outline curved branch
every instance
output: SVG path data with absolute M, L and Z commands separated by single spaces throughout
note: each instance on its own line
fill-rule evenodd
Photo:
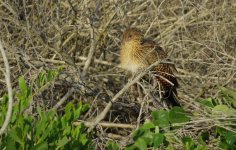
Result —
M 100 121 L 103 120 L 110 109 L 112 105 L 112 103 L 116 102 L 121 95 L 131 86 L 134 84 L 140 79 L 149 71 L 154 67 L 160 63 L 160 61 L 158 61 L 156 62 L 151 65 L 146 69 L 143 71 L 130 82 L 129 82 L 118 92 L 106 106 L 102 112 L 95 118 L 94 122 L 93 122 L 88 130 L 88 132 L 91 132 Z
M 0 130 L 0 137 L 3 134 L 7 127 L 10 121 L 12 113 L 13 101 L 13 95 L 11 83 L 10 76 L 10 69 L 7 57 L 2 45 L 2 43 L 0 40 L 0 49 L 3 59 L 6 71 L 5 76 L 6 83 L 8 92 L 8 108 L 5 120 Z

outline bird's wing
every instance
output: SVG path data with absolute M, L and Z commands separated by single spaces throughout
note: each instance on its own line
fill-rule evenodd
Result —
M 143 58 L 146 58 L 146 62 L 147 60 L 149 65 L 153 63 L 154 63 L 159 60 L 163 60 L 167 58 L 168 55 L 167 54 L 163 49 L 163 48 L 158 45 L 153 41 L 148 39 L 143 39 L 141 42 L 143 54 L 144 54 L 147 56 Z M 172 72 L 177 72 L 177 69 L 176 69 L 174 64 L 168 64 L 168 65 Z M 170 61 L 168 58 L 166 61 Z
M 148 40 L 143 40 L 142 44 L 144 48 L 143 48 L 146 53 L 148 53 L 148 57 L 149 64 L 151 64 L 159 60 L 161 60 L 168 59 L 165 61 L 171 61 L 166 57 L 168 56 L 166 52 L 164 51 L 162 47 L 158 46 L 154 41 Z M 171 81 L 177 87 L 178 87 L 178 83 L 175 76 L 174 76 L 173 72 L 177 72 L 177 71 L 174 64 L 168 63 L 160 63 L 156 68 L 159 73 L 163 76 Z
M 143 39 L 141 43 L 142 47 L 143 47 L 142 50 L 144 54 L 145 52 L 147 60 L 149 63 L 149 65 L 155 63 L 157 61 L 163 60 L 167 58 L 167 55 L 165 51 L 153 41 L 152 40 L 144 39 Z
M 158 53 L 156 51 L 156 43 L 154 41 L 146 39 L 143 39 L 141 42 L 142 51 L 145 56 L 145 58 L 148 63 L 148 65 L 150 65 L 154 63 L 159 60 Z
M 163 48 L 157 45 L 156 45 L 155 49 L 158 57 L 160 60 L 165 59 L 166 59 L 167 62 L 171 62 L 170 59 L 166 58 L 168 57 L 167 53 L 163 50 Z M 177 72 L 177 70 L 174 64 L 169 63 L 168 65 L 172 72 Z

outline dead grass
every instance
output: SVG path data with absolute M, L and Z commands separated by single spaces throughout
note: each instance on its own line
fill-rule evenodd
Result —
M 13 88 L 16 88 L 18 77 L 23 75 L 26 79 L 31 80 L 37 77 L 40 72 L 61 67 L 65 68 L 57 81 L 38 96 L 34 98 L 35 106 L 40 105 L 51 109 L 72 87 L 76 89 L 71 97 L 76 102 L 82 100 L 91 104 L 90 110 L 82 120 L 88 122 L 94 119 L 114 96 L 127 82 L 127 78 L 123 70 L 118 67 L 119 61 L 119 47 L 122 31 L 128 26 L 136 27 L 142 30 L 147 38 L 152 38 L 165 49 L 171 59 L 176 65 L 180 82 L 179 95 L 186 110 L 191 111 L 203 111 L 195 102 L 198 97 L 217 97 L 217 86 L 221 85 L 236 88 L 236 54 L 235 50 L 236 44 L 236 2 L 229 0 L 216 0 L 212 1 L 202 0 L 165 0 L 157 2 L 153 0 L 132 2 L 123 0 L 94 1 L 90 0 L 76 1 L 72 0 L 64 1 L 49 1 L 45 0 L 39 1 L 19 0 L 21 1 L 0 1 L 0 37 L 6 50 L 10 65 Z M 148 103 L 149 98 L 137 100 L 126 91 L 112 106 L 105 120 L 119 124 L 131 124 L 135 125 L 140 123 L 140 115 L 149 116 L 150 110 L 155 109 Z M 98 138 L 93 140 L 98 141 L 97 148 L 103 149 L 108 139 L 115 139 L 125 146 L 130 133 L 135 129 L 131 128 L 126 129 L 110 128 L 106 126 L 98 125 L 97 130 Z M 0 74 L 0 87 L 6 87 L 3 74 Z M 1 95 L 6 92 L 6 88 L 0 88 Z M 0 68 L 4 69 L 2 59 L 0 59 Z M 190 132 L 184 129 L 180 132 Z M 204 111 L 200 114 L 204 117 Z

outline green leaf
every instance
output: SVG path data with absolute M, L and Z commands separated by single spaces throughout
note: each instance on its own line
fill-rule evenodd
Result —
M 195 144 L 192 138 L 188 136 L 186 136 L 182 138 L 182 141 L 184 145 L 185 149 L 186 150 L 193 150 L 195 145 Z
M 49 121 L 50 121 L 48 113 L 49 114 L 48 112 L 46 115 L 44 111 L 43 113 L 40 107 L 39 108 L 38 106 L 37 110 L 40 118 L 39 119 L 36 123 L 35 126 L 35 132 L 36 138 L 37 136 L 40 140 L 42 137 L 42 136 L 40 138 L 40 135 L 47 135 L 45 133 L 45 129 L 49 130 L 48 129 L 47 126 Z
M 141 128 L 140 128 L 134 132 L 133 135 L 133 140 L 135 141 L 141 137 L 143 136 L 146 131 L 145 129 Z
M 158 147 L 164 142 L 164 135 L 160 133 L 156 133 L 158 134 L 154 134 L 153 137 L 154 148 L 156 149 Z
M 74 118 L 74 119 L 78 119 L 79 118 L 81 113 L 82 107 L 80 107 L 73 110 Z
M 236 90 L 230 89 L 231 88 L 220 87 L 221 92 L 226 95 L 232 97 L 235 101 L 236 99 Z
M 72 120 L 71 119 L 72 115 L 71 111 L 67 111 L 65 115 L 66 117 L 66 121 Z
M 64 137 L 57 142 L 57 146 L 56 149 L 62 148 L 64 146 L 71 140 L 66 137 Z
M 14 142 L 10 136 L 7 137 L 6 149 L 9 150 L 16 150 L 17 147 L 16 146 L 15 140 Z M 1 144 L 0 143 L 0 145 L 1 145 Z
M 152 122 L 148 122 L 144 124 L 141 128 L 145 130 L 155 128 L 155 126 Z
M 215 115 L 234 115 L 235 113 L 235 111 L 231 109 L 226 105 L 219 105 L 215 106 L 212 110 L 212 114 Z
M 39 85 L 41 88 L 44 84 L 45 86 L 46 81 L 46 78 L 45 73 L 39 73 L 38 80 L 39 78 Z
M 212 98 L 208 98 L 206 99 L 202 99 L 198 102 L 201 104 L 208 107 L 213 108 L 214 106 L 213 101 L 212 103 Z
M 31 94 L 31 87 L 27 85 L 25 79 L 23 77 L 19 77 L 19 86 L 20 92 L 19 92 L 16 94 L 18 99 L 19 99 L 20 103 L 18 105 L 20 113 L 21 112 L 27 108 L 29 104 L 32 97 L 30 96 Z
M 119 150 L 119 148 L 118 144 L 112 141 L 109 141 L 107 145 L 108 145 L 107 148 L 107 150 Z
M 179 123 L 188 122 L 190 119 L 186 114 L 183 109 L 184 108 L 178 107 L 174 107 L 170 110 L 169 114 L 169 118 L 171 123 Z
M 22 145 L 24 145 L 24 143 L 23 139 L 22 139 L 18 136 L 16 128 L 12 128 L 9 133 L 9 135 L 13 141 L 14 141 Z
M 68 121 L 72 119 L 72 111 L 74 107 L 73 102 L 72 104 L 71 102 L 67 104 L 65 110 L 66 121 Z
M 8 97 L 5 93 L 3 96 L 2 102 L 0 99 L 0 125 L 2 125 L 5 119 L 6 114 L 7 110 Z M 14 114 L 15 113 L 11 114 L 14 115 Z M 14 117 L 13 115 L 12 117 Z
M 39 137 L 38 142 L 46 141 L 44 140 L 50 137 L 50 133 L 53 133 L 53 131 L 50 127 L 49 129 L 49 125 L 47 128 L 46 127 L 42 135 Z
M 60 120 L 62 128 L 65 128 L 66 127 L 68 122 L 67 123 L 66 116 L 62 116 Z
M 234 145 L 236 142 L 236 134 L 232 132 L 229 131 L 224 134 L 226 141 L 229 145 Z
M 89 106 L 88 104 L 83 105 L 82 102 L 83 101 L 80 101 L 77 107 L 75 108 L 77 109 L 73 109 L 74 115 L 74 119 L 75 119 L 79 118 L 81 113 L 87 110 L 88 110 Z
M 206 146 L 202 145 L 203 144 L 198 144 L 196 149 L 195 147 L 195 150 L 207 150 Z
M 140 138 L 136 141 L 135 142 L 135 146 L 141 150 L 147 150 L 147 145 L 144 139 Z
M 226 150 L 234 150 L 229 148 L 231 147 L 224 141 L 220 141 L 219 146 L 221 149 Z
M 89 105 L 87 104 L 83 104 L 82 111 L 83 112 L 87 111 L 89 109 Z M 82 103 L 81 104 L 82 106 Z
M 153 143 L 153 132 L 149 131 L 151 130 L 146 130 L 146 131 L 142 137 L 141 138 L 145 141 L 146 145 L 152 145 Z
M 82 131 L 83 127 L 84 127 L 83 123 L 80 123 L 74 130 L 74 132 L 72 134 L 73 137 L 77 139 Z
M 160 133 L 160 129 L 159 126 L 155 126 L 155 130 L 154 133 Z
M 19 111 L 19 107 L 20 106 L 16 105 L 14 106 L 13 107 L 13 111 L 12 115 L 11 120 L 12 123 L 16 122 L 18 115 Z M 19 103 L 18 102 L 18 104 L 19 104 Z
M 33 149 L 38 150 L 43 150 L 48 149 L 48 143 L 45 141 L 43 141 L 43 142 L 36 145 L 35 145 Z
M 70 126 L 66 126 L 64 130 L 63 131 L 63 135 L 70 135 L 71 133 L 72 127 Z
M 231 102 L 231 105 L 234 107 L 236 107 L 236 90 L 230 89 L 231 88 L 220 87 L 221 92 L 223 95 L 224 99 L 228 101 L 229 102 Z
M 135 145 L 133 144 L 132 145 L 128 145 L 125 149 L 124 147 L 124 150 L 136 150 Z
M 55 74 L 55 72 L 51 70 L 48 71 L 47 80 L 50 81 L 54 78 Z
M 168 127 L 169 125 L 169 112 L 164 110 L 161 110 L 157 111 L 153 111 L 151 114 L 154 121 L 153 121 L 155 125 L 159 126 L 160 127 Z
M 208 141 L 209 141 L 209 132 L 207 131 L 203 131 L 199 137 L 200 142 L 205 145 L 205 142 Z
M 24 78 L 23 77 L 19 77 L 18 81 L 19 83 L 19 87 L 20 91 L 24 97 L 24 98 L 28 97 L 28 87 Z
M 83 146 L 84 145 L 88 142 L 87 134 L 84 133 L 80 135 L 80 139 L 79 139 Z

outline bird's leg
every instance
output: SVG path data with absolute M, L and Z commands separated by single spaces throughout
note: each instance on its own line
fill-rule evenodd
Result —
M 138 84 L 137 85 L 137 89 L 138 95 L 140 99 L 143 99 L 144 95 L 144 91 L 143 91 L 141 86 L 143 86 Z M 140 69 L 139 69 L 137 73 L 138 74 L 139 74 L 144 70 Z M 143 78 L 140 79 L 143 80 Z M 140 84 L 141 84 L 141 83 L 140 82 Z
M 130 87 L 130 93 L 133 95 L 137 95 L 137 84 L 136 83 L 134 84 Z M 132 73 L 128 79 L 128 82 L 132 81 L 134 79 L 135 75 L 135 74 Z
M 144 97 L 142 89 L 139 84 L 135 84 L 137 85 L 137 90 L 139 98 L 142 99 Z
M 140 98 L 138 99 L 142 99 L 144 95 L 143 94 L 142 88 L 141 88 L 139 84 L 136 83 L 132 85 L 130 91 L 132 95 L 135 95 L 133 96 Z M 129 77 L 129 81 L 132 81 L 136 75 L 140 73 L 141 70 L 140 70 L 137 72 L 132 74 L 130 78 Z

